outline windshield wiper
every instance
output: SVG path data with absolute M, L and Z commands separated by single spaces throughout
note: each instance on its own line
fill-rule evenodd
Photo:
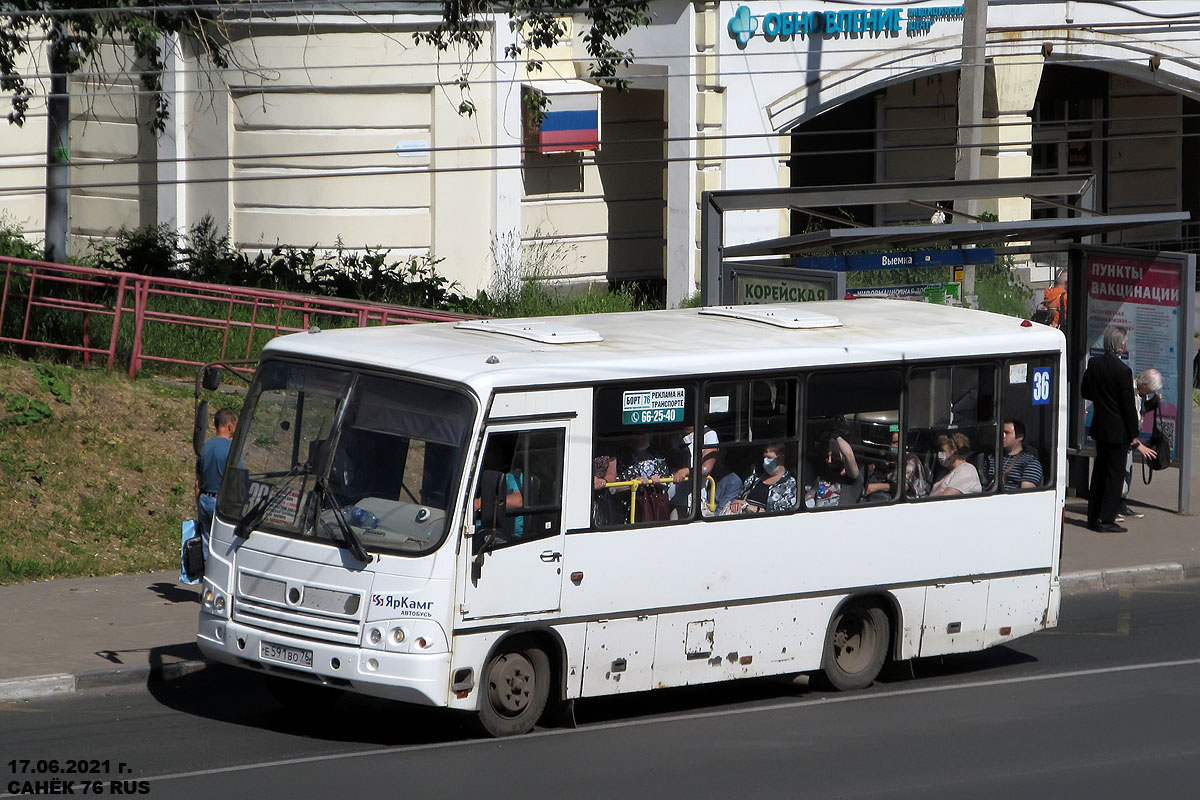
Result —
M 330 496 L 326 482 L 324 478 L 318 476 L 314 490 L 319 494 L 319 501 L 315 503 L 314 522 L 318 520 L 328 531 L 331 527 L 324 520 L 320 520 L 320 508 L 324 504 L 331 510 L 338 525 L 339 532 L 343 541 L 352 554 L 363 564 L 370 564 L 373 558 L 365 549 L 360 538 L 346 518 L 341 508 L 334 502 L 327 502 Z

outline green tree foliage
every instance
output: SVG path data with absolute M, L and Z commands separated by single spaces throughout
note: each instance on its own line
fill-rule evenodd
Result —
M 234 61 L 228 18 L 219 5 L 181 3 L 176 0 L 5 0 L 0 18 L 0 90 L 10 97 L 9 123 L 23 125 L 34 90 L 24 69 L 29 56 L 44 42 L 53 62 L 72 75 L 97 62 L 106 44 L 129 49 L 136 60 L 126 67 L 140 73 L 142 86 L 155 97 L 155 114 L 151 125 L 160 134 L 165 128 L 169 107 L 161 79 L 166 61 L 162 43 L 175 33 L 193 40 L 217 68 L 226 69 Z M 619 67 L 632 63 L 633 51 L 615 47 L 613 39 L 650 22 L 649 0 L 592 0 L 581 5 L 577 0 L 444 0 L 442 24 L 413 34 L 414 39 L 446 51 L 453 46 L 465 49 L 469 59 L 485 42 L 483 19 L 492 14 L 506 15 L 517 40 L 505 48 L 506 58 L 525 58 L 529 68 L 536 71 L 543 66 L 537 52 L 556 43 L 568 33 L 564 16 L 583 14 L 589 26 L 582 39 L 592 62 L 591 75 L 623 88 L 627 82 L 615 76 Z M 465 96 L 458 109 L 464 114 L 475 110 L 467 95 L 469 82 L 465 68 L 458 83 Z M 240 21 L 255 11 L 252 5 L 229 4 Z
M 432 45 L 442 52 L 452 47 L 463 48 L 471 56 L 484 44 L 486 27 L 481 22 L 490 14 L 507 15 L 509 28 L 515 33 L 515 42 L 505 47 L 505 56 L 513 60 L 524 57 L 529 71 L 540 71 L 543 64 L 538 52 L 554 45 L 565 37 L 568 29 L 564 17 L 580 14 L 586 19 L 588 28 L 582 37 L 586 51 L 591 59 L 590 75 L 621 89 L 627 88 L 627 81 L 617 76 L 618 68 L 631 64 L 635 56 L 631 49 L 621 49 L 613 44 L 614 39 L 650 22 L 649 0 L 592 0 L 583 4 L 576 0 L 443 0 L 443 22 L 435 27 L 414 33 L 414 41 Z M 459 113 L 472 114 L 475 108 L 469 97 L 469 78 L 465 66 L 457 82 L 463 97 L 459 107 Z M 542 108 L 546 102 L 546 96 L 534 94 Z
M 164 66 L 163 37 L 172 34 L 188 35 L 202 48 L 217 67 L 226 68 L 230 62 L 229 41 L 220 18 L 207 11 L 215 6 L 195 6 L 160 0 L 5 0 L 0 18 L 0 90 L 9 95 L 12 108 L 8 115 L 9 122 L 20 126 L 24 123 L 33 92 L 23 71 L 26 59 L 43 40 L 49 50 L 50 62 L 60 64 L 69 74 L 77 73 L 96 61 L 105 45 L 116 45 L 119 53 L 124 47 L 132 51 L 143 88 L 153 94 L 155 101 L 154 129 L 161 134 L 168 116 L 168 106 L 162 83 Z

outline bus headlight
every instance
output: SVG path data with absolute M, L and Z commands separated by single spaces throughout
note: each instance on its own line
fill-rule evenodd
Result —
M 228 618 L 228 598 L 226 594 L 214 586 L 210 583 L 207 583 L 201 596 L 202 607 L 203 611 L 211 615 L 223 618 Z
M 385 650 L 394 653 L 416 653 L 427 654 L 449 652 L 448 640 L 441 626 L 434 620 L 412 619 L 390 621 L 384 640 Z

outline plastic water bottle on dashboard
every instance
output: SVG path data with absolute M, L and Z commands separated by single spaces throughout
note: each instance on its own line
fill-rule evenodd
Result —
M 347 506 L 343 511 L 343 513 L 349 523 L 357 527 L 368 530 L 376 528 L 379 523 L 379 518 L 371 512 L 358 506 Z

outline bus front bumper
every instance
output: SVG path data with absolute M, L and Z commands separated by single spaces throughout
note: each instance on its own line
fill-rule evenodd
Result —
M 417 704 L 443 707 L 447 705 L 450 653 L 400 653 L 293 638 L 273 631 L 267 632 L 224 618 L 215 617 L 203 611 L 200 615 L 197 642 L 203 655 L 210 660 L 275 675 L 341 688 L 358 693 Z

